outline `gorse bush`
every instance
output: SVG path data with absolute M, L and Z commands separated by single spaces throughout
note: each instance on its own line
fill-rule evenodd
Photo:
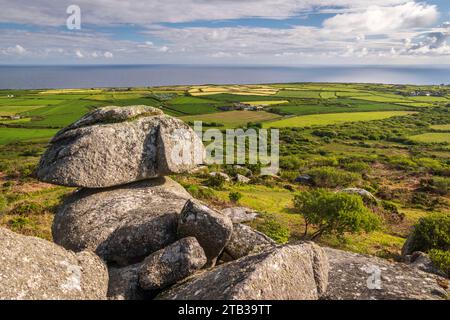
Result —
M 347 172 L 336 168 L 330 167 L 319 167 L 307 171 L 306 173 L 310 175 L 312 179 L 315 186 L 323 188 L 347 187 L 356 182 L 360 179 L 360 175 L 355 173 Z
M 239 192 L 230 192 L 229 195 L 229 200 L 234 203 L 238 203 L 241 198 L 242 198 L 242 194 Z
M 450 251 L 450 215 L 443 213 L 433 213 L 428 216 L 421 218 L 415 226 L 412 236 L 411 249 L 413 251 L 420 251 L 427 252 L 433 249 L 437 249 L 446 251 Z
M 219 189 L 223 188 L 224 185 L 226 181 L 226 178 L 223 176 L 219 174 L 217 174 L 213 176 L 209 176 L 209 177 L 206 182 L 206 185 L 213 188 Z
M 433 249 L 429 251 L 429 256 L 431 260 L 436 267 L 444 272 L 447 276 L 448 277 L 450 277 L 450 251 L 439 250 L 437 249 Z
M 376 230 L 379 226 L 381 222 L 380 218 L 375 214 L 364 206 L 363 202 L 360 196 L 351 194 L 330 192 L 322 189 L 318 189 L 311 191 L 303 191 L 297 194 L 294 198 L 294 205 L 296 212 L 302 215 L 305 220 L 305 229 L 304 236 L 306 237 L 308 233 L 308 228 L 310 225 L 314 227 L 316 231 L 309 237 L 314 240 L 324 234 L 334 234 L 338 236 L 343 236 L 345 232 L 350 232 L 354 233 L 363 231 L 368 232 Z
M 450 177 L 432 177 L 434 178 L 421 180 L 420 184 L 422 190 L 435 193 L 441 195 L 446 195 L 450 193 Z
M 366 174 L 370 172 L 370 167 L 367 163 L 363 162 L 353 162 L 351 163 L 346 163 L 342 165 L 343 169 L 344 169 L 351 172 L 360 173 L 364 173 Z

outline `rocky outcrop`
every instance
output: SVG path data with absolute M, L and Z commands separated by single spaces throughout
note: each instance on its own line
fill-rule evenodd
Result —
M 178 234 L 179 238 L 190 237 L 195 237 L 203 248 L 207 257 L 209 266 L 213 266 L 222 251 L 229 241 L 233 230 L 233 226 L 232 222 L 228 217 L 213 209 L 209 208 L 199 201 L 191 199 L 185 205 L 179 217 L 178 226 Z
M 120 187 L 110 188 L 101 190 L 91 189 L 84 189 L 73 194 L 62 204 L 55 217 L 52 230 L 54 241 L 68 249 L 76 251 L 88 249 L 94 251 L 105 260 L 109 262 L 113 261 L 122 265 L 133 263 L 166 246 L 177 240 L 176 232 L 178 216 L 190 195 L 180 185 L 169 178 L 159 178 L 150 180 L 138 182 Z
M 226 246 L 225 251 L 231 258 L 235 260 L 248 255 L 261 252 L 268 248 L 276 246 L 276 243 L 271 239 L 265 235 L 255 230 L 248 226 L 238 223 L 233 223 L 233 232 L 230 240 Z
M 428 273 L 432 273 L 443 277 L 446 277 L 446 275 L 443 271 L 436 267 L 430 258 L 426 253 L 418 251 L 417 251 L 412 254 L 413 255 L 407 256 L 406 257 L 406 261 L 410 264 L 408 265 L 412 267 Z
M 414 269 L 403 263 L 393 263 L 383 259 L 338 250 L 329 248 L 324 248 L 329 260 L 330 268 L 328 288 L 324 298 L 330 300 L 397 300 L 408 299 L 427 300 L 442 299 L 446 297 L 448 293 L 438 284 L 445 280 L 437 276 Z
M 315 273 L 325 275 L 328 271 L 327 260 L 317 261 L 326 256 L 316 254 L 312 244 L 304 243 L 272 248 L 256 255 L 251 255 L 198 274 L 162 293 L 156 298 L 166 300 L 281 300 L 285 299 L 292 300 L 314 300 L 319 298 L 320 293 L 326 286 L 326 278 L 315 277 Z M 314 270 L 320 267 L 324 270 Z M 315 281 L 325 281 L 319 284 Z M 316 262 L 312 257 L 317 257 Z
M 139 271 L 139 281 L 140 287 L 146 290 L 151 290 L 162 289 L 175 283 L 189 276 L 204 266 L 207 261 L 204 251 L 195 238 L 190 237 L 182 239 L 165 248 L 158 251 L 152 254 L 144 260 Z
M 257 218 L 258 214 L 257 212 L 251 209 L 244 207 L 232 207 L 230 208 L 226 208 L 221 211 L 222 213 L 223 214 L 227 216 L 231 219 L 233 223 L 236 223 L 249 222 Z
M 60 131 L 51 141 L 50 147 L 42 157 L 37 172 L 39 179 L 45 182 L 61 185 L 75 187 L 101 188 L 119 185 L 150 178 L 160 177 L 168 174 L 186 172 L 198 165 L 203 160 L 203 147 L 202 143 L 193 130 L 186 124 L 180 120 L 164 115 L 161 110 L 152 107 L 142 106 L 132 106 L 128 107 L 106 107 L 95 110 L 68 127 Z
M 66 250 L 50 242 L 37 238 L 19 235 L 8 230 L 0 227 L 0 300 L 10 299 L 27 300 L 33 300 L 90 299 L 94 300 L 106 298 L 108 283 L 108 274 L 105 264 L 94 254 L 87 251 L 76 253 Z

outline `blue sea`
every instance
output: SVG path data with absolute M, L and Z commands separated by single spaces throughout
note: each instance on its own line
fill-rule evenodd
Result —
M 290 67 L 254 66 L 201 66 L 179 65 L 91 65 L 89 66 L 0 66 L 0 89 L 35 89 L 58 88 L 124 87 L 207 84 L 251 84 L 301 82 L 332 82 L 406 84 L 450 84 L 450 66 L 416 66 L 412 67 L 404 66 L 312 66 Z

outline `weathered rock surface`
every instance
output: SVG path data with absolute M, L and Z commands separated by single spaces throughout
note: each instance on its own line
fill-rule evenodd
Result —
M 225 173 L 221 172 L 212 172 L 208 174 L 213 177 L 217 176 L 221 176 L 224 180 L 228 182 L 232 180 L 231 179 L 229 175 Z
M 66 248 L 76 251 L 87 249 L 94 251 L 105 260 L 109 262 L 114 261 L 120 264 L 125 265 L 136 262 L 154 252 L 176 241 L 177 222 L 179 213 L 190 196 L 180 185 L 169 178 L 158 178 L 150 180 L 138 182 L 120 187 L 111 188 L 102 190 L 90 189 L 84 189 L 73 194 L 65 201 L 56 214 L 52 229 L 54 241 Z
M 257 212 L 251 209 L 244 207 L 233 207 L 229 208 L 222 209 L 222 213 L 227 216 L 231 219 L 233 223 L 237 223 L 248 222 L 254 220 L 258 216 Z
M 238 223 L 233 223 L 233 233 L 230 240 L 224 249 L 227 254 L 235 260 L 248 255 L 261 252 L 271 247 L 276 246 L 276 243 L 271 239 L 265 235 L 255 230 L 248 226 Z
M 45 240 L 21 235 L 0 227 L 0 300 L 37 300 L 86 299 L 91 300 L 106 299 L 108 283 L 108 275 L 106 267 L 102 261 L 92 252 L 84 251 L 76 254 Z
M 109 267 L 109 276 L 108 299 L 113 300 L 143 300 L 145 297 L 145 292 L 140 288 L 138 275 L 140 268 L 142 264 L 138 263 L 125 267 L 120 268 L 116 267 Z
M 131 106 L 127 107 L 106 107 L 95 110 L 61 131 L 51 141 L 50 146 L 41 159 L 37 173 L 38 178 L 42 181 L 65 186 L 97 188 L 114 186 L 175 173 L 186 172 L 193 168 L 202 161 L 203 153 L 203 146 L 201 141 L 192 129 L 182 121 L 165 115 L 159 109 L 146 106 Z
M 352 253 L 329 248 L 324 248 L 329 260 L 330 266 L 329 282 L 327 291 L 324 298 L 330 300 L 392 300 L 413 299 L 424 300 L 441 299 L 446 296 L 446 292 L 438 283 L 439 279 L 444 280 L 437 276 L 414 269 L 403 263 L 393 263 L 379 258 Z
M 233 225 L 231 219 L 217 211 L 213 209 L 209 208 L 199 201 L 191 199 L 185 205 L 179 217 L 178 226 L 178 234 L 179 238 L 192 237 L 196 238 L 205 252 L 208 262 L 208 266 L 214 265 L 218 257 L 230 239 L 233 229 Z
M 317 285 L 315 273 L 326 275 L 328 264 L 326 260 L 313 262 L 312 257 L 323 257 L 316 254 L 310 243 L 295 244 L 272 248 L 259 254 L 248 256 L 232 262 L 221 265 L 211 270 L 199 273 L 189 278 L 159 295 L 157 299 L 172 300 L 266 300 L 272 299 L 277 300 L 314 300 L 319 298 L 318 287 L 326 289 L 326 279 L 322 278 L 323 283 Z M 315 272 L 314 268 L 325 268 Z
M 196 271 L 200 269 L 206 264 L 207 260 L 204 251 L 195 238 L 189 237 L 180 240 L 167 247 L 156 252 L 147 257 L 142 264 L 139 271 L 139 281 L 140 287 L 146 290 L 151 290 L 162 289 L 175 283 L 191 275 Z
M 239 174 L 237 174 L 236 177 L 236 182 L 241 183 L 248 183 L 252 180 L 251 179 L 243 175 Z
M 404 244 L 401 251 L 402 256 L 407 257 L 405 256 L 411 255 L 416 251 L 415 248 L 415 242 L 414 235 L 414 231 L 412 231 L 409 235 Z
M 437 268 L 427 254 L 423 252 L 417 251 L 418 252 L 414 252 L 411 256 L 407 256 L 408 263 L 409 261 L 409 266 L 420 270 L 425 272 L 430 273 L 436 274 L 443 277 L 446 277 L 445 273 Z

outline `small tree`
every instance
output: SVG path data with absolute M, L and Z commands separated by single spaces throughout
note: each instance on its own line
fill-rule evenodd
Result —
M 342 237 L 345 232 L 350 232 L 354 233 L 363 231 L 368 232 L 376 230 L 380 224 L 380 218 L 375 214 L 364 206 L 361 197 L 351 194 L 331 192 L 321 189 L 310 191 L 302 191 L 294 197 L 294 204 L 296 211 L 304 217 L 305 221 L 305 225 L 304 238 L 308 233 L 308 228 L 310 225 L 315 227 L 315 231 L 311 236 L 312 240 L 316 239 L 325 234 L 335 234 Z
M 242 194 L 239 192 L 230 192 L 229 194 L 229 198 L 231 202 L 236 203 L 238 203 L 241 198 L 242 198 Z

